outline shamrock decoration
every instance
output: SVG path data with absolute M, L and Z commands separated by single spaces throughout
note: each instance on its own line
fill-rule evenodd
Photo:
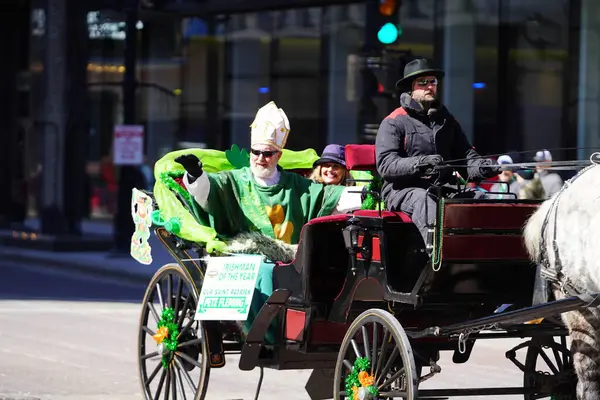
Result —
M 233 144 L 231 149 L 225 151 L 225 155 L 230 164 L 236 169 L 240 169 L 244 167 L 248 167 L 250 165 L 249 161 L 250 159 L 250 155 L 246 149 L 240 149 L 237 144 Z
M 351 392 L 352 394 L 351 400 L 362 400 L 371 399 L 377 396 L 379 392 L 375 384 L 375 379 L 373 375 L 369 374 L 368 370 L 371 368 L 371 364 L 367 357 L 361 357 L 356 359 L 351 373 L 345 379 L 346 392 L 349 397 Z
M 175 351 L 177 348 L 178 343 L 177 338 L 179 334 L 179 329 L 177 324 L 175 321 L 175 314 L 173 308 L 165 307 L 162 311 L 160 320 L 158 321 L 157 328 L 158 326 L 157 332 L 152 338 L 158 343 L 156 344 L 170 351 L 163 351 L 161 362 L 162 362 L 163 368 L 167 369 L 172 357 L 171 353 Z
M 367 193 L 363 201 L 361 208 L 367 210 L 375 210 L 379 207 L 386 209 L 382 201 L 378 202 L 377 201 L 371 192 L 374 191 L 380 193 L 382 188 L 383 184 L 382 178 L 378 175 L 377 175 L 366 185 L 366 189 Z

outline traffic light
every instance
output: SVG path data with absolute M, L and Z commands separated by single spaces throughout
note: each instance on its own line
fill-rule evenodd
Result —
M 401 27 L 397 24 L 398 20 L 398 10 L 400 6 L 400 0 L 378 0 L 378 5 L 379 27 L 377 37 L 380 43 L 387 45 L 394 43 L 402 33 Z

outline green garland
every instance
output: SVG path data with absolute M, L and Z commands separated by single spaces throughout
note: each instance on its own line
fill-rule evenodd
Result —
M 378 204 L 373 195 L 372 191 L 380 193 L 382 188 L 383 182 L 380 176 L 377 175 L 364 187 L 367 192 L 365 199 L 362 203 L 361 209 L 366 210 L 377 210 Z M 381 208 L 384 209 L 383 204 L 380 200 Z
M 174 171 L 161 172 L 159 176 L 161 182 L 171 190 L 174 191 L 183 197 L 188 203 L 192 203 L 193 199 L 189 192 L 179 185 L 175 180 L 175 178 L 180 178 L 185 174 L 182 172 Z
M 371 367 L 371 364 L 368 358 L 364 357 L 360 357 L 356 359 L 351 373 L 347 376 L 345 381 L 346 397 L 353 399 L 354 397 L 353 392 L 354 392 L 353 388 L 361 388 L 363 387 L 359 379 L 359 374 L 364 371 L 368 373 Z M 375 397 L 379 394 L 377 387 L 374 385 L 370 385 L 366 387 L 366 388 L 371 395 Z
M 193 208 L 192 212 L 198 215 L 198 212 L 195 201 L 189 192 L 176 182 L 174 178 L 181 178 L 185 173 L 178 171 L 168 171 L 160 173 L 159 178 L 161 183 L 167 187 L 170 190 L 178 194 Z M 160 210 L 153 211 L 152 218 L 153 224 L 159 226 L 164 226 L 166 230 L 176 235 L 178 235 L 181 230 L 181 222 L 180 218 L 174 217 L 166 221 L 162 218 L 162 214 Z
M 179 331 L 177 323 L 175 321 L 175 313 L 173 309 L 169 307 L 165 307 L 162 311 L 161 317 L 157 325 L 158 329 L 165 327 L 168 331 L 168 335 L 162 339 L 161 343 L 163 344 L 165 348 L 169 350 L 169 352 L 163 355 L 161 360 L 163 368 L 167 369 L 170 362 L 172 358 L 172 354 L 177 348 Z

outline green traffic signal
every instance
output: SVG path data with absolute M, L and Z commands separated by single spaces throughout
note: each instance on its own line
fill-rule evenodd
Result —
M 377 35 L 379 41 L 384 44 L 391 44 L 395 42 L 402 33 L 401 27 L 396 27 L 393 23 L 389 22 L 381 27 Z

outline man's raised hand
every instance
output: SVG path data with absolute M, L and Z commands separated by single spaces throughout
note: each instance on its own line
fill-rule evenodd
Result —
M 174 161 L 182 165 L 187 172 L 190 177 L 197 179 L 203 174 L 202 163 L 198 158 L 198 157 L 193 154 L 186 154 L 176 157 Z

